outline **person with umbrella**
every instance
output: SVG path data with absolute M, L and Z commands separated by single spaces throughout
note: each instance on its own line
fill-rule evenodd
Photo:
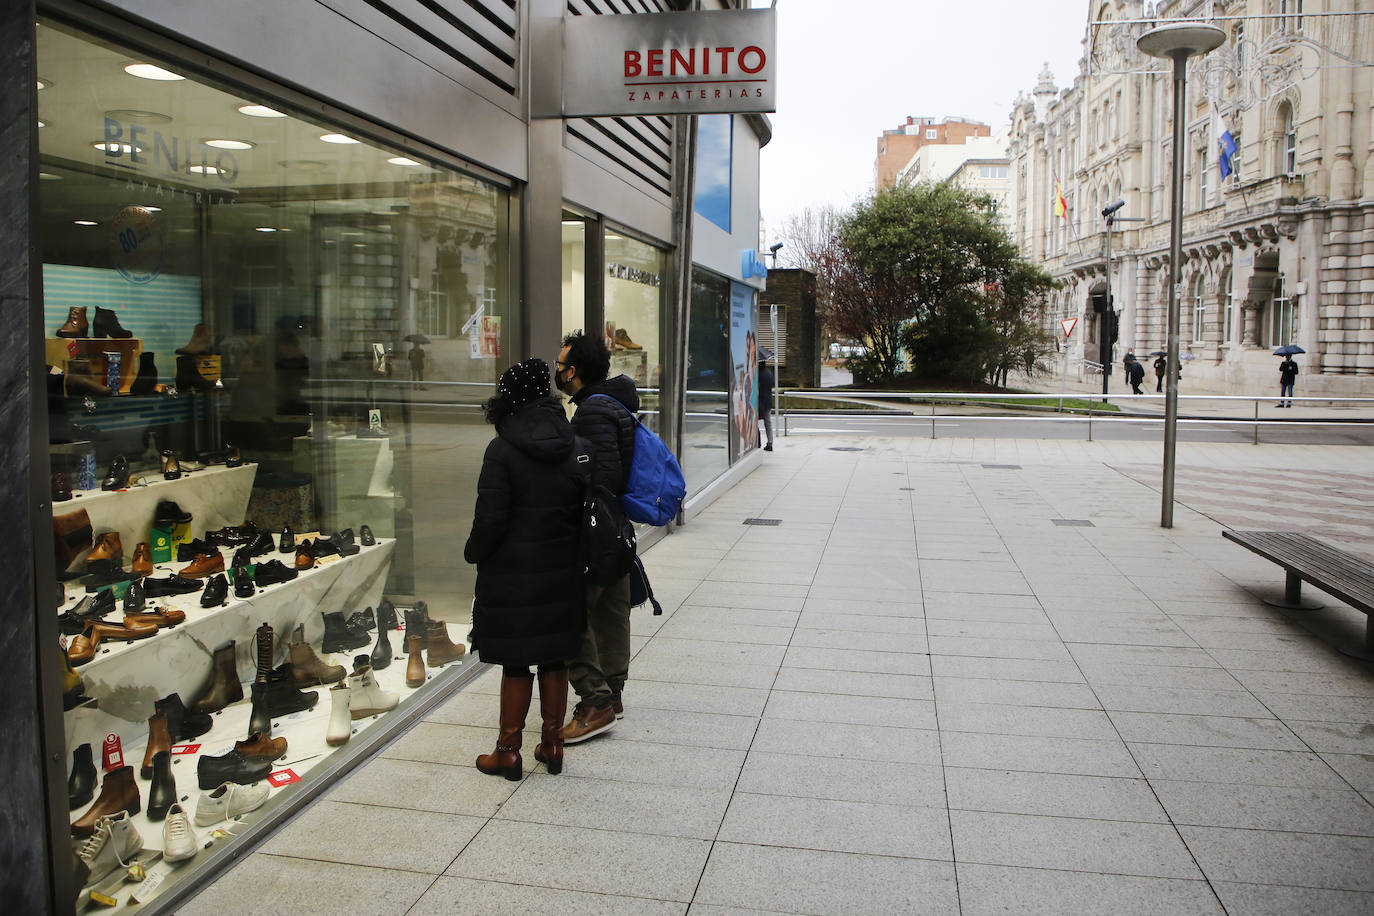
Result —
M 406 340 L 412 343 L 412 348 L 409 354 L 409 359 L 412 381 L 419 382 L 418 388 L 423 389 L 424 373 L 426 354 L 421 345 L 430 342 L 428 338 L 421 334 L 406 335 Z
M 1163 384 L 1167 368 L 1167 357 L 1165 351 L 1154 351 L 1151 355 L 1157 356 L 1152 364 L 1157 378 L 1157 392 L 1163 392 Z
M 1306 352 L 1302 348 L 1295 345 L 1285 345 L 1276 349 L 1274 353 L 1285 358 L 1279 365 L 1280 383 L 1280 401 L 1276 407 L 1291 407 L 1295 381 L 1299 371 L 1298 365 L 1292 358 L 1294 354 Z M 1283 401 L 1286 396 L 1289 400 Z

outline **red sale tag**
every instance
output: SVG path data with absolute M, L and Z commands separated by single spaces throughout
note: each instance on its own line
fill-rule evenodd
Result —
M 73 340 L 67 343 L 66 348 L 70 357 L 76 357 L 79 352 L 79 348 L 75 341 Z
M 201 746 L 199 743 L 173 746 L 170 750 L 170 755 L 181 755 L 194 754 L 198 752 Z
M 102 751 L 102 767 L 106 772 L 124 767 L 121 742 L 118 735 L 111 733 L 104 739 Z
M 300 781 L 300 776 L 293 770 L 288 768 L 271 773 L 266 780 L 274 787 L 277 788 L 292 783 Z

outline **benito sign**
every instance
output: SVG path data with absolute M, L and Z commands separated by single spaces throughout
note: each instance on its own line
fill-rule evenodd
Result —
M 564 20 L 563 116 L 568 117 L 648 114 L 689 114 L 771 112 L 776 110 L 776 17 L 773 9 L 704 11 L 652 14 L 571 16 Z

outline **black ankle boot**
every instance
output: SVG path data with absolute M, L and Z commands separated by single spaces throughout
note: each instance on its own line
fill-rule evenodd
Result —
M 209 714 L 199 713 L 186 709 L 179 694 L 173 693 L 155 703 L 155 711 L 164 714 L 167 719 L 168 732 L 173 742 L 193 740 L 209 731 L 213 723 Z
M 127 339 L 133 337 L 132 332 L 126 330 L 121 327 L 116 311 L 96 307 L 92 331 L 95 338 Z
M 123 455 L 116 455 L 112 460 L 108 471 L 102 481 L 101 488 L 104 492 L 127 488 L 129 482 L 130 472 L 127 460 Z
M 154 360 L 155 353 L 151 352 L 140 353 L 140 363 L 137 375 L 131 384 L 130 395 L 144 395 L 153 394 L 158 380 L 158 375 Z
M 93 761 L 91 744 L 87 743 L 79 746 L 73 754 L 73 768 L 68 781 L 69 809 L 74 810 L 87 804 L 93 797 L 97 780 L 97 773 Z
M 177 800 L 176 786 L 172 772 L 169 751 L 160 751 L 153 755 L 153 770 L 146 811 L 149 820 L 155 822 L 164 820 L 169 809 Z
M 322 614 L 325 627 L 322 648 L 323 653 L 344 652 L 365 646 L 371 641 L 366 632 L 360 633 L 348 627 L 342 612 Z
M 194 356 L 177 356 L 176 363 L 175 383 L 178 388 L 188 390 L 193 389 L 210 390 L 215 387 L 213 383 L 203 377 L 198 369 Z
M 375 670 L 382 670 L 388 667 L 392 659 L 392 651 L 389 641 L 387 629 L 379 627 L 377 641 L 370 655 L 370 665 Z
M 286 716 L 296 712 L 310 710 L 317 704 L 319 697 L 318 691 L 302 691 L 296 687 L 291 665 L 289 662 L 275 668 L 267 681 L 266 706 L 269 715 L 277 717 Z
M 266 681 L 255 682 L 251 685 L 252 703 L 250 721 L 248 728 L 248 737 L 250 738 L 256 733 L 261 733 L 270 737 L 271 733 L 271 716 L 268 710 L 267 703 L 268 686 Z

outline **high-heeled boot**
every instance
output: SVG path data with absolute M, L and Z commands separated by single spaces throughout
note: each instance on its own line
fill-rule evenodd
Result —
M 210 390 L 214 388 L 214 384 L 202 376 L 194 357 L 190 356 L 176 356 L 175 384 L 178 388 L 185 390 L 195 389 Z
M 194 328 L 191 340 L 184 346 L 177 349 L 176 353 L 190 355 L 200 355 L 212 352 L 212 339 L 206 325 L 199 322 Z
M 148 719 L 149 735 L 145 749 L 145 753 L 140 770 L 140 776 L 144 779 L 151 779 L 153 775 L 153 765 L 155 754 L 164 751 L 170 751 L 172 741 L 168 726 L 166 714 L 160 711 Z
M 540 704 L 542 722 L 541 739 L 534 752 L 535 759 L 545 764 L 548 773 L 554 775 L 562 772 L 564 742 L 562 732 L 566 710 L 569 676 L 566 667 L 551 671 L 540 671 L 538 675 Z
M 475 764 L 478 770 L 489 775 L 501 775 L 513 782 L 522 778 L 522 761 L 520 753 L 522 742 L 522 733 L 532 697 L 534 679 L 533 675 L 510 677 L 503 673 L 500 696 L 499 731 L 495 748 L 492 753 L 480 755 L 476 758 Z
M 151 780 L 147 806 L 147 816 L 150 821 L 158 822 L 165 818 L 169 809 L 177 800 L 177 793 L 171 766 L 170 752 L 165 750 L 157 753 L 153 756 Z
M 131 331 L 124 329 L 120 324 L 117 311 L 96 307 L 94 320 L 91 327 L 94 338 L 130 339 L 133 335 Z
M 426 642 L 420 636 L 410 636 L 406 641 L 408 656 L 406 672 L 406 683 L 408 687 L 415 688 L 423 685 L 426 680 L 426 669 L 423 652 Z
M 261 734 L 270 738 L 271 734 L 272 719 L 267 705 L 268 693 L 268 684 L 264 682 L 255 682 L 250 685 L 252 700 L 249 726 L 247 735 L 250 739 L 255 734 Z
M 141 809 L 141 799 L 132 766 L 126 765 L 105 774 L 100 793 L 91 807 L 71 825 L 72 835 L 79 837 L 87 837 L 95 833 L 97 822 L 101 817 L 123 810 L 131 815 L 138 814 Z
M 87 307 L 70 307 L 67 322 L 55 332 L 57 337 L 64 338 L 85 338 L 90 330 L 87 317 Z
M 383 670 L 389 666 L 392 660 L 392 651 L 389 641 L 387 629 L 379 627 L 377 641 L 370 655 L 371 665 L 374 670 Z
M 235 642 L 231 640 L 226 644 L 219 647 L 214 651 L 212 674 L 208 689 L 191 707 L 193 712 L 210 713 L 217 712 L 229 704 L 243 699 L 244 695 L 237 671 Z
M 130 395 L 146 395 L 154 393 L 158 380 L 158 374 L 154 358 L 156 353 L 149 351 L 140 354 L 140 362 L 137 374 L 130 386 Z

